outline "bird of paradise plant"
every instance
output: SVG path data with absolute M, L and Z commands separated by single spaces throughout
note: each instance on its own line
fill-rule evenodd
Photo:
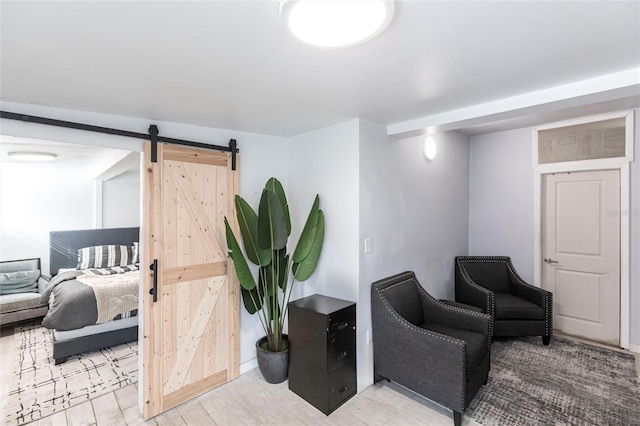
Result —
M 324 233 L 324 213 L 319 207 L 319 195 L 316 196 L 292 256 L 287 251 L 287 244 L 291 231 L 291 225 L 288 205 L 284 190 L 280 182 L 274 178 L 269 178 L 262 192 L 257 214 L 242 197 L 236 195 L 235 200 L 236 214 L 245 251 L 244 254 L 225 216 L 226 238 L 229 251 L 240 286 L 244 307 L 251 314 L 258 314 L 267 338 L 268 348 L 262 348 L 274 352 L 278 352 L 286 349 L 288 343 L 284 340 L 282 331 L 287 312 L 287 308 L 294 282 L 307 280 L 315 271 L 323 245 Z M 246 259 L 259 267 L 256 281 Z

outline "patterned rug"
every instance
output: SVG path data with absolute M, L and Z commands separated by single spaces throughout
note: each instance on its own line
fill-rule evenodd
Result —
M 137 342 L 120 345 L 98 351 L 69 357 L 68 362 L 55 366 L 52 358 L 51 331 L 36 325 L 16 326 L 14 337 L 14 347 L 12 357 L 12 374 L 7 401 L 7 411 L 6 425 L 20 425 L 37 420 L 130 384 L 137 382 L 138 372 L 138 357 Z
M 553 336 L 550 346 L 543 346 L 539 337 L 498 339 L 492 344 L 491 363 L 488 384 L 482 387 L 464 414 L 485 426 L 510 425 L 640 425 L 640 381 L 634 355 L 601 348 Z

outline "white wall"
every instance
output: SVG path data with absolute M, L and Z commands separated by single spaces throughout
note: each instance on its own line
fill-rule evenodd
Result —
M 325 216 L 325 236 L 323 248 L 317 269 L 310 279 L 302 283 L 296 283 L 292 300 L 316 293 L 356 302 L 358 298 L 358 229 L 359 225 L 358 208 L 358 170 L 359 166 L 358 151 L 358 120 L 352 120 L 347 122 L 295 136 L 290 139 L 291 159 L 289 169 L 287 193 L 292 222 L 291 251 L 294 248 L 316 194 L 320 195 L 320 206 Z
M 136 227 L 140 226 L 140 216 L 141 191 L 140 172 L 137 168 L 125 172 L 109 180 L 102 182 L 102 228 L 129 227 Z
M 366 343 L 366 330 L 371 327 L 370 288 L 374 281 L 408 270 L 414 271 L 421 284 L 436 298 L 454 299 L 454 256 L 467 255 L 469 192 L 469 142 L 467 136 L 454 132 L 436 135 L 437 155 L 433 161 L 426 160 L 422 152 L 423 137 L 399 140 L 388 137 L 384 126 L 361 119 L 360 132 L 360 243 L 360 288 L 358 318 L 359 386 L 367 385 L 373 382 L 372 346 Z M 364 238 L 372 238 L 372 252 L 364 255 Z
M 527 282 L 533 283 L 534 237 L 534 225 L 533 192 L 534 172 L 532 160 L 533 150 L 532 128 L 514 130 L 470 137 L 471 154 L 470 158 L 469 251 L 471 255 L 482 255 L 501 254 L 511 256 L 517 270 Z M 624 214 L 629 214 L 631 226 L 630 241 L 631 246 L 630 273 L 630 342 L 637 350 L 640 346 L 640 198 L 640 162 L 638 158 L 640 146 L 640 132 L 638 120 L 639 110 L 636 110 L 635 161 L 631 163 L 631 211 Z
M 49 231 L 56 230 L 89 229 L 93 227 L 93 183 L 91 171 L 80 168 L 62 168 L 56 163 L 20 163 L 0 162 L 0 260 L 9 260 L 40 257 L 42 272 L 49 275 Z
M 515 268 L 523 278 L 529 282 L 533 282 L 533 251 L 534 225 L 533 221 L 534 197 L 532 130 L 528 128 L 470 137 L 469 232 L 469 255 L 503 255 L 511 257 Z

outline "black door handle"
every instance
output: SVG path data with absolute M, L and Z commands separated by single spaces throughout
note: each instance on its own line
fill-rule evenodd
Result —
M 342 330 L 348 327 L 348 322 L 344 322 L 340 324 L 339 324 L 337 328 L 339 329 L 337 330 Z
M 158 273 L 157 275 L 158 260 L 154 258 L 153 264 L 149 266 L 152 272 L 153 270 L 153 287 L 149 290 L 149 294 L 153 296 L 153 302 L 157 302 L 157 293 Z

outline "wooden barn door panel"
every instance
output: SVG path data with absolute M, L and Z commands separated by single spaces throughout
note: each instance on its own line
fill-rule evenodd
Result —
M 157 302 L 153 302 L 152 295 L 144 295 L 144 347 L 143 351 L 144 417 L 149 418 L 239 376 L 239 299 L 236 278 L 228 263 L 223 217 L 235 218 L 234 197 L 238 190 L 237 171 L 231 171 L 231 154 L 166 144 L 158 144 L 156 164 L 150 161 L 151 154 L 150 143 L 145 146 L 145 264 L 150 265 L 157 259 L 159 268 L 144 275 L 145 294 L 153 285 L 153 273 L 157 274 Z

